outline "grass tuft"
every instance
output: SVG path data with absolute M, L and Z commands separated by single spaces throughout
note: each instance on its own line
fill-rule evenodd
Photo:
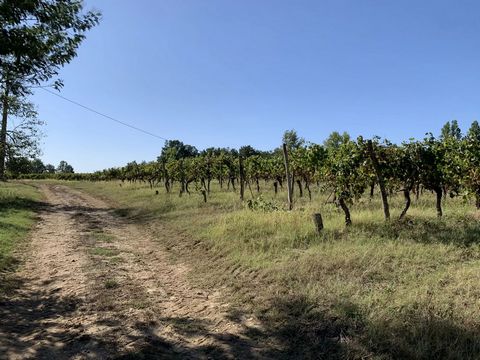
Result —
M 109 257 L 113 257 L 117 256 L 120 252 L 118 250 L 109 248 L 99 247 L 94 247 L 96 248 L 92 248 L 90 251 L 91 254 L 97 256 Z
M 113 289 L 118 287 L 119 285 L 118 281 L 114 279 L 107 279 L 104 284 L 105 288 L 108 289 Z

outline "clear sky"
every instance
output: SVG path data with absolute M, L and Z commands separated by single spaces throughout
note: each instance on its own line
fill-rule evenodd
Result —
M 76 59 L 62 70 L 61 76 L 65 84 L 62 95 L 111 116 L 169 139 L 179 139 L 200 149 L 211 146 L 238 147 L 248 144 L 261 149 L 269 149 L 278 146 L 283 132 L 292 128 L 308 140 L 321 143 L 333 130 L 348 131 L 353 137 L 378 135 L 397 142 L 413 137 L 420 138 L 428 131 L 437 133 L 445 121 L 456 119 L 464 131 L 474 119 L 480 119 L 480 2 L 475 0 L 421 0 L 311 0 L 87 0 L 86 7 L 101 10 L 104 15 L 100 25 L 88 33 Z M 154 160 L 163 146 L 163 141 L 121 126 L 38 89 L 33 98 L 46 125 L 42 160 L 55 165 L 65 159 L 79 172 L 123 165 L 129 161 Z

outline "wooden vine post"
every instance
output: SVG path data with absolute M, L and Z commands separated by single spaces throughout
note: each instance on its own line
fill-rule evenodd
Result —
M 284 162 L 286 175 L 287 183 L 288 204 L 289 211 L 293 209 L 293 187 L 292 180 L 290 174 L 289 168 L 288 153 L 287 146 L 284 142 L 283 147 Z
M 317 234 L 320 234 L 323 228 L 323 221 L 322 217 L 320 213 L 317 213 L 313 214 L 313 219 L 315 227 Z

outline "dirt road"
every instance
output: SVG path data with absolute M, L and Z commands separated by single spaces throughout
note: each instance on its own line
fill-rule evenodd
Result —
M 228 313 L 229 305 L 223 302 L 221 292 L 196 288 L 187 280 L 188 266 L 171 263 L 159 244 L 144 230 L 120 217 L 104 202 L 91 196 L 61 185 L 41 185 L 45 198 L 45 203 L 40 212 L 40 220 L 32 235 L 31 249 L 22 268 L 16 275 L 17 289 L 4 299 L 0 299 L 0 359 L 60 359 L 201 358 L 259 358 L 262 351 L 245 334 L 255 330 L 258 324 L 252 317 L 233 319 Z

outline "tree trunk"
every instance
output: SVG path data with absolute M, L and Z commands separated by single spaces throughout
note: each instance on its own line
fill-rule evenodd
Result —
M 312 199 L 311 190 L 310 188 L 309 183 L 306 179 L 305 182 L 305 187 L 307 190 L 310 202 Z
M 170 187 L 169 180 L 168 178 L 165 178 L 164 185 L 167 193 L 171 192 L 170 191 Z
M 374 196 L 374 194 L 375 182 L 372 182 L 370 186 L 370 198 L 373 198 Z
M 480 192 L 478 189 L 475 196 L 475 201 L 476 209 L 479 210 L 480 210 Z
M 260 191 L 259 179 L 257 177 L 256 180 L 256 190 L 258 194 Z
M 9 95 L 8 88 L 7 86 L 3 94 L 2 103 L 2 118 L 0 134 L 0 181 L 6 181 L 5 172 L 6 153 L 7 147 L 6 141 L 7 131 L 8 109 L 8 97 Z
M 411 204 L 410 191 L 409 189 L 404 189 L 405 206 L 399 218 L 399 219 L 403 219 L 405 216 Z
M 299 196 L 300 198 L 303 197 L 303 190 L 302 185 L 300 180 L 296 180 L 297 185 L 299 189 Z
M 441 187 L 438 187 L 434 189 L 434 190 L 436 194 L 436 203 L 437 217 L 441 218 L 443 214 L 442 211 L 442 203 L 443 191 Z
M 278 177 L 277 179 L 278 183 L 283 190 L 283 181 L 281 177 Z
M 387 192 L 385 186 L 384 179 L 375 153 L 373 148 L 373 144 L 370 139 L 367 143 L 367 150 L 371 159 L 374 170 L 375 171 L 381 194 L 382 200 L 385 219 L 388 220 L 390 219 L 390 215 L 389 208 Z
M 179 194 L 179 198 L 180 197 L 184 194 L 182 193 L 185 193 L 185 181 L 181 180 L 183 181 L 180 181 L 181 187 Z
M 345 201 L 341 196 L 339 199 L 339 204 L 345 214 L 345 224 L 346 226 L 350 226 L 352 224 L 350 212 L 347 205 L 346 205 Z
M 274 190 L 276 196 L 278 192 L 278 182 L 276 181 L 272 184 L 274 185 Z

